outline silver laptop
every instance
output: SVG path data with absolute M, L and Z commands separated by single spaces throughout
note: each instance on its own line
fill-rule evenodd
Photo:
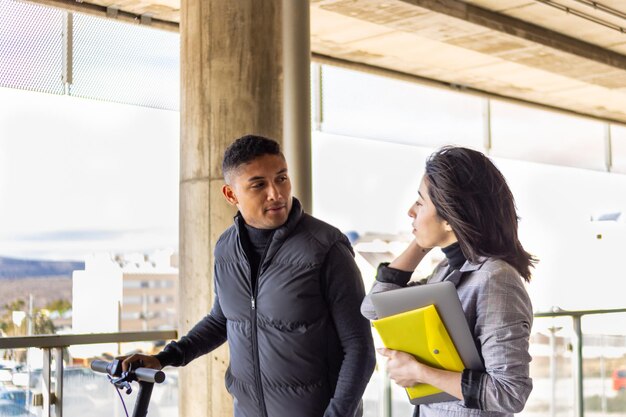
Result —
M 420 285 L 383 292 L 369 295 L 378 317 L 382 318 L 434 304 L 450 336 L 465 367 L 472 370 L 485 370 L 475 344 L 454 285 L 451 281 L 440 282 Z M 446 393 L 440 393 L 411 400 L 411 404 L 421 404 L 458 400 L 458 399 Z

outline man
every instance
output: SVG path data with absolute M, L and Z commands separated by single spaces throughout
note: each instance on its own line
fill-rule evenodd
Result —
M 369 324 L 360 314 L 359 308 L 364 295 L 364 288 L 349 242 L 339 230 L 305 213 L 297 199 L 292 197 L 286 161 L 277 142 L 263 137 L 249 135 L 238 139 L 226 149 L 223 161 L 224 184 L 222 191 L 228 203 L 239 208 L 233 225 L 222 234 L 215 247 L 215 297 L 212 311 L 177 342 L 171 342 L 156 356 L 134 355 L 123 360 L 124 370 L 132 362 L 143 360 L 143 366 L 159 369 L 166 365 L 182 366 L 228 341 L 231 360 L 226 375 L 226 387 L 233 397 L 235 417 L 348 417 L 361 416 L 360 401 L 376 362 Z

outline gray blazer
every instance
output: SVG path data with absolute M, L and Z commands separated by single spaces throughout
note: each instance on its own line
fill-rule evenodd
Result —
M 428 278 L 420 283 L 433 283 L 447 280 L 454 283 L 480 355 L 485 367 L 485 372 L 465 371 L 462 380 L 464 400 L 438 403 L 420 406 L 420 417 L 443 416 L 511 416 L 523 409 L 532 389 L 532 381 L 529 375 L 529 340 L 533 317 L 531 302 L 519 273 L 505 261 L 483 257 L 478 264 L 466 262 L 459 271 L 451 271 L 446 260 L 442 261 Z M 362 303 L 361 312 L 368 319 L 377 319 L 376 314 L 368 294 Z M 370 294 L 402 287 L 393 283 L 376 281 Z M 380 266 L 379 273 L 384 272 L 385 266 Z

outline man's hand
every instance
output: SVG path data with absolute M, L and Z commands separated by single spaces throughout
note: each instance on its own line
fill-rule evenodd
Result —
M 134 355 L 117 357 L 118 360 L 122 360 L 122 371 L 125 372 L 129 369 L 131 364 L 137 363 L 138 367 L 149 368 L 158 370 L 162 370 L 162 366 L 158 359 L 154 356 L 141 354 L 132 354 Z
M 414 386 L 423 381 L 420 381 L 420 369 L 423 365 L 418 362 L 412 355 L 404 352 L 383 348 L 377 349 L 378 353 L 388 358 L 387 365 L 387 371 L 390 378 L 399 385 L 406 388 Z

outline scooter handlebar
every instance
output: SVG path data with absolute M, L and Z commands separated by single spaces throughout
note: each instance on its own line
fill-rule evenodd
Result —
M 165 380 L 165 376 L 164 372 L 159 370 L 148 368 L 137 368 L 134 372 L 138 380 L 141 381 L 153 383 L 161 383 Z
M 114 375 L 110 373 L 110 365 L 113 365 L 113 362 L 110 363 L 102 360 L 95 360 L 91 362 L 91 369 L 96 372 L 105 373 L 109 374 L 113 376 Z
M 132 369 L 129 372 L 134 374 L 137 380 L 140 381 L 152 383 L 162 383 L 165 379 L 165 375 L 163 371 L 149 368 L 140 368 Z M 121 361 L 117 360 L 110 362 L 99 360 L 94 360 L 91 364 L 91 369 L 96 372 L 105 373 L 115 377 L 121 376 Z

